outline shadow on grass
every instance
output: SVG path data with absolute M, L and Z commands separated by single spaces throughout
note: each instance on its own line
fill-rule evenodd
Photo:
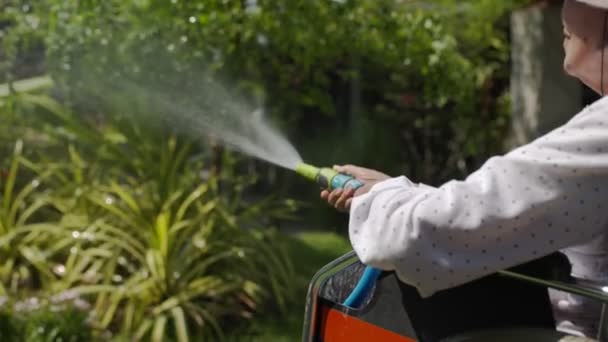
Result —
M 301 340 L 302 323 L 308 285 L 314 274 L 323 266 L 351 249 L 349 242 L 346 238 L 333 233 L 317 232 L 307 232 L 298 234 L 288 240 L 288 250 L 297 272 L 296 287 L 294 291 L 296 297 L 287 314 L 283 316 L 274 314 L 262 315 L 252 323 L 251 329 L 239 336 L 232 336 L 229 340 L 238 341 L 257 341 L 288 342 Z

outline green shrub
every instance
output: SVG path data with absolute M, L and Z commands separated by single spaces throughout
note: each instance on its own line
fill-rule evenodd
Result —
M 252 1 L 85 1 L 44 0 L 29 9 L 28 15 L 37 16 L 41 23 L 28 41 L 37 41 L 43 36 L 46 52 L 46 65 L 69 99 L 82 98 L 82 92 L 98 86 L 101 79 L 120 70 L 154 76 L 160 67 L 174 70 L 172 78 L 195 77 L 202 72 L 212 72 L 276 121 L 308 162 L 320 165 L 354 163 L 382 170 L 393 175 L 404 174 L 420 182 L 439 184 L 449 179 L 463 177 L 492 155 L 503 152 L 503 141 L 509 127 L 509 102 L 505 94 L 509 80 L 508 11 L 528 0 L 495 1 L 491 0 L 438 0 L 421 2 L 386 0 L 314 1 L 299 0 L 289 1 L 262 0 Z M 279 172 L 264 163 L 252 163 L 268 189 L 304 199 L 317 198 L 316 189 L 289 173 Z M 313 210 L 304 214 L 314 224 L 327 226 L 332 222 L 341 226 L 345 222 L 321 203 L 314 202 Z M 117 102 L 106 95 L 99 101 L 88 96 L 78 103 L 99 112 L 100 102 Z M 25 15 L 14 15 L 11 20 L 17 28 L 29 28 Z M 192 90 L 181 95 L 177 86 L 171 99 L 196 98 Z M 141 92 L 151 94 L 150 83 L 140 82 Z M 100 69 L 96 77 L 88 77 L 91 69 Z
M 283 248 L 283 240 L 267 227 L 274 218 L 286 216 L 293 210 L 289 201 L 251 198 L 248 190 L 256 178 L 237 173 L 238 161 L 226 153 L 221 170 L 212 171 L 207 164 L 206 150 L 186 139 L 161 130 L 147 131 L 128 118 L 109 115 L 103 124 L 75 115 L 48 97 L 29 94 L 18 94 L 23 108 L 35 108 L 36 112 L 22 115 L 37 115 L 38 138 L 46 142 L 27 158 L 22 157 L 22 143 L 18 144 L 9 180 L 0 184 L 8 205 L 1 207 L 0 216 L 10 219 L 12 231 L 5 229 L 0 237 L 0 248 L 15 254 L 15 263 L 3 263 L 3 267 L 27 267 L 30 282 L 18 281 L 18 286 L 13 286 L 16 272 L 7 269 L 2 282 L 7 292 L 18 296 L 26 289 L 39 290 L 52 296 L 73 292 L 93 303 L 92 320 L 96 326 L 126 340 L 194 340 L 203 336 L 221 339 L 226 329 L 239 326 L 260 310 L 285 312 L 293 296 L 293 268 Z M 28 198 L 46 213 L 39 215 L 19 202 Z M 61 329 L 62 321 L 48 322 L 50 331 Z M 30 173 L 40 182 L 34 186 L 23 177 Z
M 86 323 L 87 313 L 73 309 L 60 311 L 54 311 L 47 309 L 45 310 L 39 310 L 29 314 L 25 318 L 23 341 L 34 342 L 53 342 L 57 341 L 72 342 L 78 342 L 93 341 L 92 330 Z
M 277 121 L 307 161 L 320 165 L 355 163 L 382 170 L 390 174 L 404 174 L 418 181 L 434 184 L 465 176 L 492 155 L 503 152 L 503 141 L 509 127 L 509 103 L 506 94 L 509 78 L 508 12 L 529 0 L 494 1 L 490 0 L 436 0 L 423 2 L 386 0 L 312 1 L 301 0 L 287 1 L 264 0 L 250 1 L 117 1 L 42 0 L 22 11 L 23 0 L 13 0 L 7 15 L 7 37 L 20 37 L 3 40 L 19 52 L 38 42 L 44 40 L 47 68 L 62 86 L 63 94 L 88 108 L 85 112 L 104 112 L 100 108 L 104 102 L 118 102 L 107 95 L 95 100 L 81 93 L 103 83 L 102 78 L 125 71 L 154 76 L 160 67 L 173 71 L 172 79 L 193 78 L 203 72 L 212 72 Z M 263 163 L 254 165 L 268 188 L 305 199 L 317 197 L 316 190 L 289 173 L 279 172 Z M 305 214 L 318 225 L 328 225 L 327 216 L 337 217 L 324 208 Z M 140 91 L 154 99 L 149 83 L 139 82 Z M 174 99 L 197 97 L 192 91 L 181 94 L 176 86 Z M 31 25 L 33 15 L 39 22 L 35 29 Z
M 501 97 L 508 84 L 508 11 L 529 1 L 525 0 L 493 1 L 468 1 L 438 0 L 421 3 L 389 0 L 314 1 L 221 1 L 79 1 L 41 0 L 22 14 L 21 1 L 13 0 L 8 21 L 20 37 L 31 31 L 28 41 L 37 41 L 44 36 L 48 65 L 54 76 L 66 82 L 70 93 L 77 93 L 84 88 L 76 85 L 85 76 L 77 66 L 85 61 L 87 66 L 103 68 L 109 74 L 116 69 L 136 69 L 150 74 L 155 62 L 169 64 L 180 74 L 194 74 L 202 69 L 211 69 L 277 118 L 308 159 L 317 163 L 356 162 L 391 171 L 404 172 L 421 181 L 436 182 L 465 174 L 490 155 L 502 151 L 502 140 L 508 126 L 508 103 Z M 33 30 L 31 17 L 36 17 L 39 23 Z M 318 140 L 323 142 L 323 153 L 318 153 Z M 156 59 L 159 54 L 169 55 L 172 59 Z
M 48 209 L 52 207 L 46 193 L 38 188 L 52 175 L 52 170 L 42 170 L 36 174 L 22 170 L 29 162 L 23 155 L 23 141 L 16 142 L 9 166 L 0 183 L 0 192 L 3 200 L 0 206 L 0 257 L 3 262 L 0 266 L 0 295 L 15 293 L 20 287 L 38 287 L 41 283 L 53 278 L 45 259 L 52 257 L 54 251 L 50 238 L 62 232 L 62 228 L 54 220 L 58 219 L 59 215 L 53 215 Z
M 55 300 L 51 301 L 34 297 L 26 298 L 20 301 L 8 301 L 6 297 L 2 297 L 3 301 L 0 313 L 0 338 L 4 341 L 53 342 L 61 341 L 70 342 L 76 342 L 95 341 L 93 333 L 94 328 L 89 323 L 88 313 L 81 308 L 76 307 L 73 303 L 67 300 Z

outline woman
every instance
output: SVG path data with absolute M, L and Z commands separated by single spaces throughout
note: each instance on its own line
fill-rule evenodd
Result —
M 608 99 L 604 96 L 608 90 L 608 59 L 607 48 L 608 0 L 566 0 L 563 8 L 565 71 L 580 80 L 603 97 L 576 115 L 564 125 L 540 138 L 505 155 L 491 158 L 478 170 L 462 181 L 450 181 L 437 188 L 415 183 L 404 177 L 391 178 L 379 172 L 353 166 L 335 167 L 338 171 L 351 174 L 367 184 L 356 192 L 336 190 L 332 192 L 323 191 L 321 197 L 340 210 L 350 210 L 349 233 L 352 246 L 363 263 L 386 270 L 394 270 L 401 280 L 416 287 L 422 296 L 429 296 L 438 291 L 462 284 L 500 270 L 564 249 L 573 264 L 573 276 L 608 284 L 608 146 Z M 581 327 L 587 334 L 593 334 L 593 326 Z

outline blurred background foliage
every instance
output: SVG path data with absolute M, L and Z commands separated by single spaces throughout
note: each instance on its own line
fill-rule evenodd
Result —
M 301 206 L 295 201 L 317 197 L 317 189 L 275 167 L 230 153 L 204 140 L 191 138 L 170 127 L 142 122 L 134 112 L 143 108 L 116 102 L 114 97 L 91 93 L 92 84 L 111 81 L 111 75 L 151 74 L 158 78 L 211 72 L 256 107 L 263 108 L 294 143 L 305 159 L 315 164 L 356 163 L 431 184 L 466 175 L 489 156 L 501 152 L 508 129 L 509 12 L 530 2 L 525 0 L 440 0 L 430 1 L 398 0 L 239 0 L 132 0 L 10 0 L 0 3 L 0 78 L 5 84 L 0 90 L 0 188 L 3 198 L 0 214 L 1 293 L 8 319 L 1 334 L 32 334 L 23 317 L 48 321 L 51 327 L 38 332 L 41 342 L 70 332 L 70 324 L 84 325 L 95 338 L 172 340 L 227 339 L 294 340 L 299 336 L 306 282 L 318 267 L 349 248 L 344 238 L 345 219 L 316 201 Z M 61 323 L 43 312 L 61 309 L 63 302 L 77 303 L 85 318 Z M 340 235 L 290 234 L 294 227 L 329 231 L 338 228 Z M 18 80 L 47 75 L 25 83 Z

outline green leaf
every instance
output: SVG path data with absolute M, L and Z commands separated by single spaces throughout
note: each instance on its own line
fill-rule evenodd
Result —
M 152 335 L 152 342 L 163 342 L 165 339 L 165 329 L 167 321 L 167 317 L 164 315 L 162 315 L 155 318 L 153 330 Z
M 163 258 L 166 258 L 168 254 L 168 250 L 170 242 L 169 240 L 170 236 L 169 237 L 170 212 L 164 211 L 157 216 L 155 226 L 156 233 L 156 237 L 158 241 L 158 247 Z
M 171 313 L 175 325 L 175 329 L 177 334 L 177 338 L 178 342 L 188 342 L 189 340 L 188 336 L 189 336 L 187 328 L 186 320 L 183 309 L 180 307 L 175 307 L 171 309 Z
M 145 318 L 139 326 L 138 329 L 135 334 L 135 340 L 138 341 L 142 340 L 151 328 L 154 323 L 153 319 Z
M 8 174 L 4 186 L 4 202 L 3 204 L 4 212 L 9 212 L 10 208 L 12 207 L 11 204 L 13 197 L 13 192 L 17 175 L 19 168 L 19 157 L 22 153 L 23 147 L 23 141 L 18 140 L 15 144 L 13 152 L 13 158 L 11 162 Z M 5 227 L 9 227 L 8 217 L 3 219 Z
M 181 221 L 184 217 L 188 209 L 194 202 L 207 193 L 208 189 L 208 184 L 201 184 L 182 202 L 176 214 L 175 219 L 177 221 Z
M 128 190 L 118 184 L 114 181 L 112 181 L 110 188 L 112 192 L 116 194 L 123 202 L 127 204 L 132 211 L 137 214 L 141 214 L 141 209 L 134 197 L 130 194 Z
M 98 195 L 89 195 L 87 197 L 89 201 L 103 209 L 104 209 L 118 217 L 123 222 L 131 227 L 135 231 L 145 228 L 148 225 L 138 217 L 131 215 L 114 204 L 113 200 L 108 200 L 108 198 L 103 199 Z

